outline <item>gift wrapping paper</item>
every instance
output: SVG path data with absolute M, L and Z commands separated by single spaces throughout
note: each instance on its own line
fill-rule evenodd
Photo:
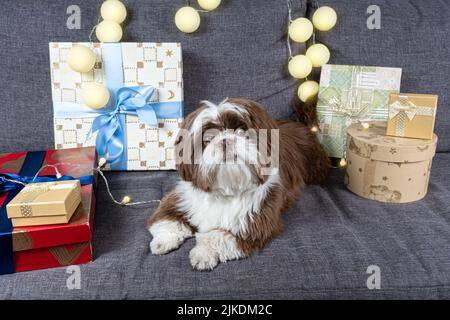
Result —
M 317 108 L 320 125 L 320 132 L 318 136 L 329 156 L 340 158 L 345 157 L 346 145 L 346 130 L 351 124 L 373 120 L 387 120 L 388 114 L 389 94 L 398 93 L 400 89 L 401 76 L 402 70 L 398 68 L 340 65 L 326 65 L 322 66 Z
M 433 135 L 437 108 L 438 96 L 425 94 L 405 94 L 391 94 L 389 104 L 389 116 L 387 128 L 387 135 L 403 137 L 426 139 L 432 139 Z
M 14 227 L 21 226 L 43 225 L 63 223 L 68 223 L 72 215 L 81 202 L 81 188 L 80 181 L 76 180 L 35 183 L 31 183 L 24 187 L 7 205 L 7 212 L 8 216 L 11 220 Z
M 109 159 L 106 170 L 164 170 L 175 169 L 174 142 L 183 119 L 183 99 L 182 55 L 180 43 L 85 43 L 53 42 L 49 44 L 54 118 L 55 144 L 57 149 L 96 145 L 99 156 L 104 156 Z M 67 56 L 70 49 L 75 43 L 93 48 L 97 61 L 92 71 L 85 73 L 74 72 L 68 65 Z M 111 98 L 108 106 L 99 110 L 93 110 L 84 105 L 80 96 L 82 86 L 93 82 L 103 83 L 109 88 Z M 129 103 L 118 104 L 123 99 L 118 91 L 122 88 L 128 88 L 130 92 L 141 91 L 146 100 L 146 113 L 138 111 L 139 105 L 132 108 L 132 112 L 128 109 Z M 114 121 L 110 121 L 104 126 L 95 126 L 95 119 L 102 117 L 115 116 Z M 117 139 L 105 144 L 99 135 L 110 137 L 109 132 L 114 132 Z M 118 151 L 114 149 L 118 141 L 122 145 Z M 112 114 L 116 110 L 123 111 L 116 114 Z M 92 133 L 94 127 L 99 130 Z
M 427 194 L 432 161 L 436 150 L 437 140 L 436 135 L 430 140 L 385 136 L 386 122 L 369 122 L 370 126 L 367 130 L 360 124 L 351 125 L 348 130 L 347 149 L 347 163 L 345 179 L 345 184 L 349 190 L 362 197 L 383 202 L 398 203 L 405 203 L 420 200 Z
M 83 263 L 92 261 L 92 249 L 91 242 L 95 210 L 95 193 L 96 175 L 93 170 L 97 163 L 97 155 L 94 147 L 59 150 L 51 150 L 39 152 L 29 152 L 0 154 L 0 177 L 5 177 L 28 181 L 45 165 L 59 163 L 58 168 L 62 175 L 61 179 L 71 180 L 76 179 L 81 181 L 81 205 L 77 207 L 68 224 L 19 227 L 12 227 L 11 223 L 7 216 L 6 206 L 20 190 L 4 183 L 0 185 L 0 190 L 7 190 L 0 193 L 0 274 L 11 273 L 39 269 Z M 44 180 L 55 179 L 55 170 L 51 167 L 47 167 L 39 172 L 38 179 Z

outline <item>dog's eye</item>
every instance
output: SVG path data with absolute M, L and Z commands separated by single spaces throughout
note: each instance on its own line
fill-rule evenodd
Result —
M 203 142 L 206 144 L 210 143 L 214 137 L 211 135 L 204 135 L 203 138 Z
M 238 128 L 237 130 L 236 128 L 235 134 L 239 136 L 244 136 L 246 132 L 247 131 L 243 128 Z

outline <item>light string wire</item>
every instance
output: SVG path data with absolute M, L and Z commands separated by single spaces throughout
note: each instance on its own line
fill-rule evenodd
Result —
M 204 13 L 208 13 L 212 11 L 200 9 L 194 8 L 196 11 Z M 188 7 L 192 7 L 193 8 L 191 4 L 191 1 L 188 0 L 186 1 L 185 2 Z
M 97 22 L 92 28 L 89 34 L 89 41 L 91 46 L 93 47 L 93 36 L 98 24 L 99 24 L 101 20 L 101 16 L 99 15 L 98 14 Z
M 109 196 L 114 203 L 119 205 L 128 206 L 134 206 L 153 203 L 158 202 L 158 203 L 162 200 L 153 200 L 125 203 L 122 201 L 118 201 L 114 196 L 111 191 L 108 179 L 106 177 L 101 169 L 103 165 L 100 165 L 92 170 L 99 173 L 104 182 Z M 59 178 L 62 176 L 57 167 L 62 165 L 77 166 L 79 167 L 79 165 L 71 163 L 57 163 L 53 165 L 48 164 L 41 167 L 40 169 L 33 178 L 31 183 L 34 181 L 41 171 L 49 167 L 53 167 L 56 173 L 56 177 Z M 96 29 L 102 18 L 100 14 L 98 14 L 97 20 L 96 24 L 92 28 L 88 37 L 91 49 L 94 49 L 94 44 L 93 37 Z M 9 179 L 4 177 L 0 177 L 1 180 L 19 184 L 26 186 L 27 184 L 20 181 Z M 190 7 L 190 1 L 187 1 L 187 2 Z M 202 11 L 201 9 L 197 11 Z
M 116 199 L 112 193 L 108 180 L 104 174 L 102 170 L 102 165 L 103 164 L 99 163 L 98 167 L 93 169 L 93 171 L 97 172 L 103 180 L 105 184 L 108 195 L 115 204 L 123 206 L 135 206 L 153 203 L 159 203 L 162 201 L 158 199 L 156 200 L 139 201 L 135 202 L 125 203 Z M 54 169 L 56 173 L 57 178 L 63 177 L 59 170 L 57 166 L 62 166 L 81 167 L 81 165 L 75 163 L 59 162 L 54 164 L 47 164 L 41 167 L 35 175 L 30 183 L 33 183 L 42 171 L 50 167 Z M 16 180 L 3 177 L 0 177 L 0 180 L 7 181 L 25 186 L 28 184 L 23 182 Z
M 135 206 L 153 203 L 159 203 L 162 201 L 158 199 L 143 201 L 132 202 L 128 203 L 121 202 L 117 201 L 111 191 L 108 180 L 102 171 L 100 166 L 99 166 L 95 169 L 92 170 L 97 171 L 102 178 L 105 184 L 107 192 L 113 202 L 118 205 L 127 206 Z
M 288 26 L 287 24 L 288 29 L 288 33 L 286 37 L 287 41 L 288 58 L 289 60 L 293 58 L 292 52 L 292 48 L 290 43 L 289 28 L 289 27 L 292 22 L 292 4 L 291 0 L 287 0 L 288 16 Z
M 290 24 L 293 22 L 292 17 L 292 0 L 286 0 L 287 7 L 288 11 L 288 22 L 287 26 L 288 28 L 288 32 L 286 38 L 286 44 L 288 52 L 288 61 L 292 59 L 293 57 L 291 42 L 290 43 L 289 28 Z M 311 41 L 312 45 L 316 44 L 316 34 L 314 30 L 313 28 L 312 39 L 307 41 Z M 317 1 L 314 1 L 313 7 L 314 5 L 315 9 L 319 8 L 319 5 Z M 308 77 L 305 77 L 305 81 L 308 81 Z M 305 50 L 307 46 L 305 42 Z M 301 10 L 302 8 L 302 3 L 300 9 Z

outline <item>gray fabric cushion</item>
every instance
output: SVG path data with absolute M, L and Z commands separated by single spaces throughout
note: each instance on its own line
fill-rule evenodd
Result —
M 181 2 L 135 0 L 126 2 L 130 17 L 124 28 L 124 41 L 171 42 L 181 42 L 183 50 L 186 112 L 190 112 L 198 106 L 200 100 L 222 101 L 226 97 L 246 97 L 263 102 L 276 117 L 287 117 L 290 113 L 289 104 L 294 93 L 296 82 L 285 74 L 284 70 L 287 53 L 285 42 L 282 38 L 287 21 L 287 9 L 284 1 L 256 0 L 238 2 L 224 1 L 220 9 L 209 13 L 202 13 L 202 22 L 198 32 L 187 35 L 178 31 L 173 22 L 174 15 Z M 0 151 L 38 150 L 53 147 L 53 126 L 48 49 L 48 41 L 88 41 L 89 32 L 95 24 L 99 10 L 98 4 L 88 0 L 76 1 L 81 9 L 82 21 L 81 30 L 70 30 L 66 28 L 66 8 L 75 3 L 69 0 L 59 1 L 39 1 L 25 0 L 14 3 L 0 13 L 0 42 L 2 46 L 0 53 L 0 102 L 0 118 L 5 120 L 0 127 Z M 295 0 L 294 12 L 299 15 L 306 11 L 305 0 Z
M 126 1 L 130 16 L 125 28 L 124 41 L 178 41 L 182 43 L 184 53 L 186 112 L 192 111 L 200 100 L 207 99 L 218 102 L 228 96 L 242 96 L 257 100 L 265 105 L 275 117 L 287 117 L 291 112 L 289 105 L 298 83 L 286 75 L 287 50 L 283 36 L 286 30 L 287 8 L 284 0 L 252 0 L 240 2 L 225 1 L 220 9 L 207 14 L 202 14 L 202 23 L 198 32 L 188 35 L 178 32 L 172 20 L 178 4 L 168 5 L 164 0 L 154 0 L 150 5 L 144 0 Z M 446 124 L 450 119 L 446 106 L 450 103 L 446 85 L 450 68 L 448 46 L 439 44 L 445 39 L 450 23 L 447 18 L 449 4 L 441 2 L 399 0 L 395 2 L 383 0 L 377 2 L 382 11 L 381 30 L 368 30 L 366 26 L 367 7 L 373 3 L 369 0 L 360 0 L 349 5 L 346 0 L 326 0 L 319 4 L 333 6 L 338 12 L 339 24 L 330 32 L 317 34 L 317 41 L 325 43 L 332 51 L 331 63 L 403 67 L 402 92 L 436 93 L 440 97 L 436 132 L 440 136 L 439 151 L 450 151 L 450 130 Z M 0 83 L 1 119 L 9 119 L 0 128 L 0 145 L 3 151 L 18 151 L 53 147 L 52 113 L 48 56 L 48 41 L 86 41 L 91 28 L 96 22 L 98 10 L 89 0 L 78 1 L 82 14 L 82 27 L 79 31 L 66 29 L 66 8 L 73 3 L 69 0 L 59 1 L 40 1 L 24 0 L 16 3 L 0 13 L 0 41 L 2 48 L 0 55 Z M 303 16 L 306 11 L 306 0 L 293 0 L 294 9 L 293 17 Z M 303 51 L 303 45 L 293 45 L 294 53 Z M 314 1 L 308 1 L 309 12 Z M 20 128 L 20 135 L 15 131 Z
M 148 245 L 151 238 L 145 227 L 146 221 L 156 206 L 134 209 L 119 207 L 111 203 L 102 184 L 100 186 L 93 244 L 96 260 L 92 263 L 81 266 L 81 290 L 68 290 L 66 286 L 66 268 L 61 268 L 0 276 L 0 298 L 144 298 L 229 298 L 233 299 L 254 298 L 450 298 L 449 224 L 450 154 L 440 154 L 435 159 L 428 196 L 421 202 L 401 205 L 385 204 L 362 199 L 343 188 L 343 172 L 335 169 L 325 187 L 314 186 L 308 187 L 302 199 L 284 215 L 285 229 L 281 236 L 270 243 L 264 250 L 248 259 L 221 264 L 212 272 L 191 271 L 188 255 L 195 242 L 192 238 L 178 250 L 164 256 L 150 255 Z M 137 200 L 158 199 L 174 186 L 177 178 L 174 172 L 108 174 L 115 194 L 134 194 Z M 368 265 L 378 265 L 381 269 L 381 290 L 369 290 L 366 286 Z
M 184 51 L 186 111 L 191 112 L 203 98 L 218 102 L 228 96 L 242 96 L 257 100 L 264 104 L 275 117 L 287 117 L 291 111 L 289 105 L 298 83 L 286 75 L 285 67 L 287 52 L 283 37 L 286 27 L 286 6 L 284 1 L 256 0 L 241 2 L 225 2 L 219 10 L 202 15 L 202 25 L 197 33 L 185 35 L 177 31 L 172 21 L 177 5 L 169 5 L 163 0 L 152 1 L 151 6 L 143 0 L 127 1 L 131 18 L 125 27 L 125 41 L 178 41 L 182 43 Z M 345 0 L 321 1 L 321 5 L 332 5 L 338 13 L 339 21 L 336 29 L 327 33 L 318 33 L 316 41 L 326 43 L 332 50 L 331 63 L 389 66 L 403 67 L 402 92 L 437 93 L 440 97 L 436 132 L 440 136 L 439 151 L 450 151 L 450 131 L 446 125 L 450 118 L 445 108 L 450 101 L 446 86 L 446 78 L 450 71 L 450 65 L 445 58 L 449 54 L 447 46 L 438 44 L 444 40 L 450 25 L 446 13 L 450 10 L 448 3 L 423 0 L 377 1 L 382 11 L 382 30 L 370 30 L 366 29 L 367 7 L 373 3 L 369 0 L 356 1 L 350 5 Z M 90 30 L 97 18 L 98 9 L 88 0 L 78 2 L 82 12 L 82 30 L 70 30 L 66 28 L 66 7 L 74 3 L 70 1 L 35 1 L 27 0 L 18 2 L 0 13 L 0 41 L 2 48 L 0 55 L 0 100 L 2 104 L 0 119 L 8 119 L 0 128 L 0 145 L 3 151 L 34 150 L 53 147 L 52 111 L 48 59 L 48 41 L 86 41 Z M 293 17 L 302 16 L 306 10 L 306 0 L 295 0 Z M 303 45 L 294 45 L 294 53 L 303 50 Z M 15 131 L 20 127 L 20 135 Z

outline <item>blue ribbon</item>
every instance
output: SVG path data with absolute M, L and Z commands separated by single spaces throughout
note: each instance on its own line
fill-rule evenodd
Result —
M 6 206 L 20 191 L 24 186 L 24 185 L 5 180 L 4 178 L 12 180 L 16 180 L 26 184 L 31 183 L 73 180 L 79 180 L 82 185 L 93 184 L 94 180 L 92 175 L 75 178 L 66 175 L 58 178 L 51 175 L 34 177 L 41 167 L 46 155 L 45 151 L 39 152 L 28 152 L 25 159 L 19 174 L 4 173 L 0 173 L 0 193 L 9 192 L 3 204 L 0 208 L 0 274 L 15 273 L 13 250 L 12 234 L 13 228 L 11 221 L 7 215 Z
M 93 176 L 85 176 L 77 178 L 74 178 L 71 176 L 64 175 L 58 178 L 54 175 L 38 176 L 37 177 L 31 176 L 23 176 L 15 174 L 7 173 L 0 173 L 0 193 L 7 192 L 14 190 L 21 190 L 25 185 L 7 180 L 12 180 L 21 182 L 25 184 L 33 183 L 52 182 L 64 181 L 73 180 L 79 180 L 81 185 L 93 184 Z
M 123 76 L 123 64 L 122 51 L 120 43 L 108 43 L 103 45 L 103 58 L 105 83 L 110 91 L 111 98 L 108 106 L 101 109 L 92 109 L 82 104 L 65 102 L 58 102 L 54 101 L 54 118 L 78 118 L 95 117 L 90 133 L 97 132 L 96 145 L 97 151 L 100 156 L 107 157 L 108 162 L 113 170 L 127 170 L 127 145 L 125 115 L 137 116 L 140 121 L 152 127 L 157 127 L 159 118 L 179 118 L 183 117 L 183 102 L 152 102 L 156 93 L 156 89 L 151 86 L 145 86 L 125 87 Z

